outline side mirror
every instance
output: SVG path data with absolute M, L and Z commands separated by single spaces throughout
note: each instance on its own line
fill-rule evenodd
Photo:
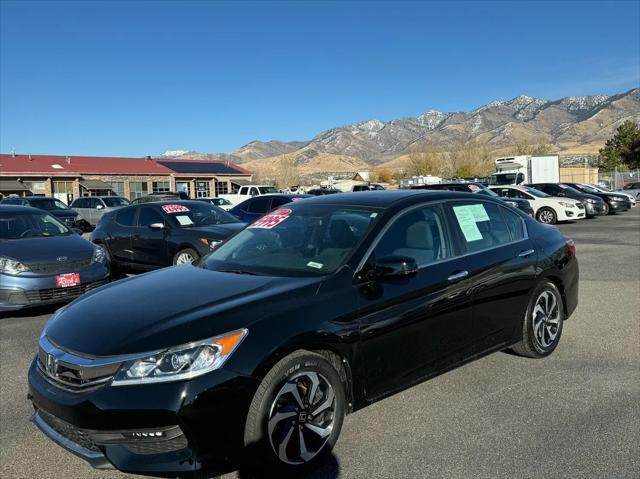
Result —
M 418 267 L 415 259 L 403 256 L 388 256 L 377 261 L 373 268 L 372 273 L 374 277 L 379 279 L 392 278 L 400 278 L 413 276 L 417 273 Z
M 161 230 L 165 228 L 165 227 L 164 223 L 153 223 L 149 225 L 149 228 L 152 230 Z
M 103 209 L 104 209 L 104 206 L 102 204 L 98 204 L 96 207 L 98 210 Z

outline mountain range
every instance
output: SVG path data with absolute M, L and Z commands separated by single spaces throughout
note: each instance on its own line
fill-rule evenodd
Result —
M 291 158 L 303 173 L 318 172 L 352 171 L 378 166 L 396 166 L 399 158 L 426 144 L 448 151 L 470 140 L 477 140 L 488 144 L 498 154 L 508 154 L 517 143 L 549 143 L 561 155 L 595 154 L 621 123 L 630 119 L 640 123 L 640 89 L 637 88 L 617 95 L 571 96 L 556 100 L 546 100 L 522 95 L 507 101 L 494 101 L 469 112 L 445 112 L 430 110 L 418 116 L 384 121 L 373 119 L 324 131 L 308 141 L 254 141 L 230 153 L 209 153 L 181 150 L 166 151 L 162 156 L 226 160 L 238 163 L 251 170 L 273 169 L 282 158 Z

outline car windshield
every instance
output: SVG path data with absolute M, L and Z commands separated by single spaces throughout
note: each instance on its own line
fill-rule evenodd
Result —
M 175 204 L 165 204 L 161 206 L 164 212 L 168 214 L 173 220 L 175 225 L 181 228 L 185 228 L 197 226 L 203 226 L 225 224 L 238 222 L 237 218 L 223 210 L 209 203 L 199 202 L 180 203 L 176 202 Z
M 71 230 L 65 226 L 53 216 L 46 213 L 28 213 L 0 212 L 0 239 L 9 240 L 30 238 L 37 237 L 43 237 L 60 236 L 72 234 Z
M 127 206 L 130 204 L 129 203 L 126 199 L 118 197 L 110 197 L 106 198 L 102 198 L 102 199 L 107 207 L 116 207 Z
M 202 266 L 209 269 L 249 274 L 264 274 L 278 276 L 312 276 L 332 273 L 340 267 L 364 237 L 379 212 L 375 209 L 341 207 L 334 205 L 305 205 L 299 204 L 294 207 L 278 209 L 264 216 L 218 247 L 203 261 Z
M 579 184 L 580 188 L 584 190 L 585 192 L 590 193 L 601 193 L 599 190 L 589 185 L 585 184 Z
M 541 198 L 546 198 L 552 196 L 534 188 L 530 187 L 521 186 L 519 189 L 534 196 Z
M 570 193 L 581 196 L 584 195 L 584 192 L 582 192 L 570 186 L 563 184 L 558 184 L 558 186 L 568 193 Z
M 262 195 L 266 194 L 279 193 L 279 191 L 274 187 L 269 186 L 267 187 L 258 187 L 258 189 Z
M 61 210 L 59 209 L 65 210 L 70 208 L 61 201 L 56 199 L 45 198 L 43 199 L 30 200 L 30 205 L 36 208 L 46 210 Z

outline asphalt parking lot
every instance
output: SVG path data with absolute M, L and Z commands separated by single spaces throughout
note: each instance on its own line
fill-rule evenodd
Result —
M 640 206 L 624 214 L 563 225 L 559 228 L 576 242 L 581 271 L 580 306 L 565 326 L 560 346 L 551 357 L 541 360 L 526 359 L 503 353 L 494 354 L 408 390 L 351 415 L 346 420 L 332 461 L 311 476 L 315 478 L 531 478 L 535 477 L 592 478 L 636 478 L 640 476 Z M 47 478 L 110 479 L 132 477 L 116 472 L 97 471 L 48 440 L 29 421 L 31 410 L 26 398 L 26 371 L 35 351 L 39 332 L 54 308 L 0 318 L 0 478 Z

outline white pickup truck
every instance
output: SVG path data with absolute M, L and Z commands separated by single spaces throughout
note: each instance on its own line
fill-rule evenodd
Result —
M 268 185 L 247 185 L 240 188 L 237 193 L 231 194 L 222 194 L 217 197 L 223 198 L 227 200 L 234 206 L 251 197 L 263 195 L 268 194 L 279 193 L 279 190 L 272 186 Z

